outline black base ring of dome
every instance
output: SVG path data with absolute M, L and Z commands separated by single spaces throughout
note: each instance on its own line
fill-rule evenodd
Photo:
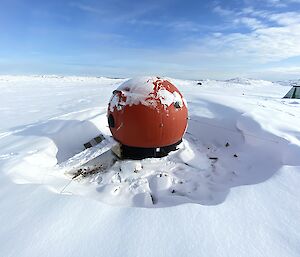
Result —
M 182 142 L 182 139 L 180 140 L 174 144 L 162 147 L 149 148 L 135 147 L 123 145 L 121 145 L 121 149 L 122 157 L 123 159 L 127 159 L 140 160 L 146 158 L 160 158 L 166 156 L 169 152 L 177 150 L 177 146 Z

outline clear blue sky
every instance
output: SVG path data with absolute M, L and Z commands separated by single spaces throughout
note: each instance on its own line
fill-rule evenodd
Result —
M 180 0 L 139 0 L 115 0 L 105 1 L 85 0 L 72 0 L 68 1 L 58 0 L 45 1 L 39 0 L 1 0 L 0 5 L 0 74 L 46 74 L 87 75 L 125 77 L 151 74 L 193 79 L 208 78 L 228 78 L 237 76 L 270 79 L 300 78 L 300 0 L 226 0 L 222 1 Z

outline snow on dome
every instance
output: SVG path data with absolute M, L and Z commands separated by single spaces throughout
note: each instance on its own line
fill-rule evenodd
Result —
M 135 105 L 140 104 L 151 107 L 156 107 L 158 101 L 167 107 L 176 102 L 178 102 L 182 106 L 185 101 L 179 93 L 169 91 L 164 85 L 164 81 L 168 81 L 162 78 L 156 77 L 140 77 L 136 78 L 130 79 L 119 86 L 116 91 L 120 91 L 126 99 L 124 99 L 123 105 Z M 110 110 L 113 111 L 113 109 L 118 103 L 117 99 L 111 98 Z
M 162 88 L 157 91 L 157 96 L 161 103 L 167 106 L 169 106 L 173 103 L 174 103 L 175 98 L 173 94 L 174 93 L 172 93 L 166 89 L 164 88 Z
M 148 96 L 152 91 L 153 93 L 154 86 L 153 82 L 154 82 L 159 78 L 155 77 L 140 77 L 136 78 L 133 78 L 126 81 L 120 85 L 117 89 L 118 91 L 122 91 L 124 93 L 128 92 L 129 93 L 138 95 L 143 96 Z

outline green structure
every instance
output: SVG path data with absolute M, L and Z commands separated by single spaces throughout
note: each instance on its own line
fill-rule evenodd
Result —
M 294 85 L 291 86 L 293 86 L 290 90 L 283 98 L 287 98 L 300 99 L 300 85 L 296 85 L 298 84 Z

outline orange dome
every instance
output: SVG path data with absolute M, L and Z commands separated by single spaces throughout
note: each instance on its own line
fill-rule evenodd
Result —
M 118 89 L 114 91 L 108 106 L 108 117 L 109 127 L 114 138 L 122 144 L 129 147 L 148 148 L 160 148 L 176 144 L 180 142 L 186 129 L 188 113 L 186 103 L 182 95 L 176 87 L 167 80 L 156 77 L 154 78 L 142 78 L 129 80 L 122 84 Z

